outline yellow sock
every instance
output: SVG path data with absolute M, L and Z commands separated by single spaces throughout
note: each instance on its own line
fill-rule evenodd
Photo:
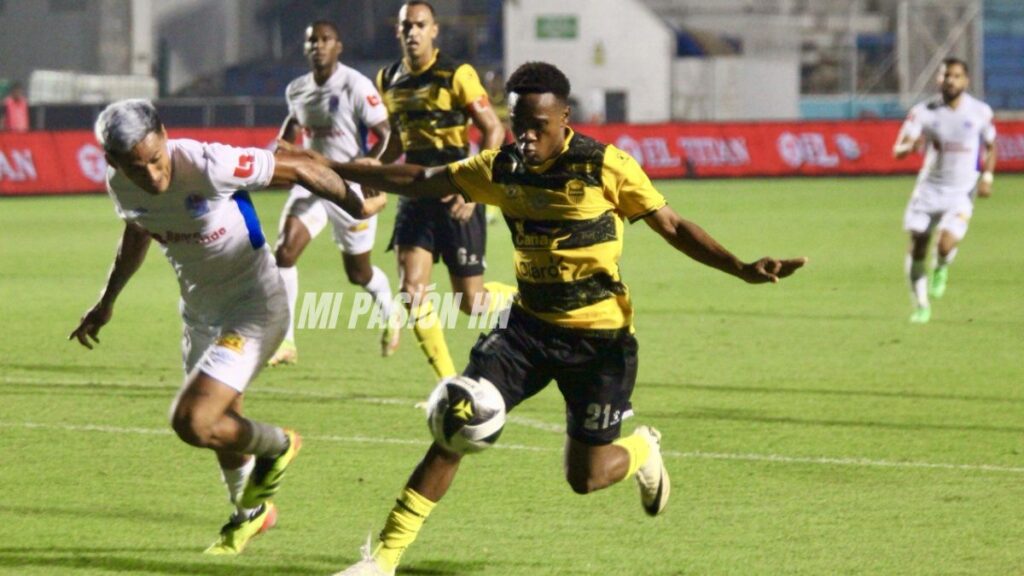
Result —
M 433 308 L 432 303 L 428 301 L 409 311 L 415 319 L 413 328 L 421 349 L 427 358 L 438 380 L 455 376 L 456 371 L 446 343 L 439 319 Z
M 379 537 L 380 542 L 373 555 L 378 564 L 386 570 L 391 570 L 397 567 L 405 550 L 416 538 L 426 519 L 436 504 L 410 488 L 405 487 L 389 515 L 386 524 Z
M 485 282 L 483 286 L 489 294 L 487 313 L 491 313 L 504 308 L 510 305 L 515 295 L 518 291 L 516 287 L 498 282 Z
M 633 476 L 650 455 L 651 447 L 647 440 L 640 436 L 635 434 L 618 439 L 612 443 L 625 449 L 629 456 L 629 466 L 626 474 L 623 479 Z

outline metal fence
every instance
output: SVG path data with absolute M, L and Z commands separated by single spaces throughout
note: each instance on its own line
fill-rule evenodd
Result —
M 163 121 L 170 127 L 238 127 L 279 126 L 289 113 L 284 98 L 226 97 L 222 98 L 180 98 L 159 100 L 155 103 Z M 52 104 L 31 106 L 31 126 L 33 130 L 46 130 L 51 131 L 91 129 L 96 118 L 106 104 Z

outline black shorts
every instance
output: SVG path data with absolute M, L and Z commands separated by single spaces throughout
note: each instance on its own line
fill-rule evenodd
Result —
M 486 224 L 485 206 L 478 203 L 471 218 L 468 222 L 458 222 L 449 215 L 449 205 L 436 199 L 423 199 L 409 200 L 403 198 L 399 204 L 393 235 L 388 247 L 405 246 L 414 246 L 423 248 L 433 253 L 435 263 L 442 257 L 451 275 L 458 277 L 482 276 L 485 268 Z
M 567 435 L 587 445 L 605 445 L 620 437 L 621 421 L 632 414 L 631 396 L 636 380 L 638 364 L 638 343 L 628 329 L 614 330 L 574 330 L 556 326 L 534 317 L 517 306 L 513 306 L 507 326 L 482 335 L 472 350 L 469 364 L 463 372 L 467 377 L 486 378 L 500 390 L 509 411 L 526 399 L 540 392 L 554 378 L 566 403 Z

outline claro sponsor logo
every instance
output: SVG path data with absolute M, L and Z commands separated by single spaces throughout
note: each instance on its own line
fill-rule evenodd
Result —
M 27 182 L 34 181 L 38 179 L 36 167 L 33 158 L 31 149 L 12 149 L 4 150 L 0 149 L 0 181 L 19 182 Z
M 86 143 L 77 151 L 77 161 L 82 174 L 91 181 L 97 183 L 104 183 L 106 176 L 107 164 L 102 151 L 96 144 Z

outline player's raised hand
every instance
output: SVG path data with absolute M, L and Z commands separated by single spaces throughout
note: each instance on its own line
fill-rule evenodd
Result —
M 89 340 L 90 337 L 94 343 L 99 343 L 98 333 L 101 328 L 110 321 L 112 314 L 112 309 L 100 303 L 98 303 L 83 315 L 77 328 L 69 334 L 68 340 L 75 338 L 84 346 L 89 349 L 93 349 L 93 345 Z
M 753 262 L 744 265 L 741 277 L 747 282 L 755 284 L 762 283 L 776 283 L 781 279 L 791 275 L 807 263 L 808 259 L 804 257 L 789 259 L 777 259 L 769 257 L 765 257 Z

